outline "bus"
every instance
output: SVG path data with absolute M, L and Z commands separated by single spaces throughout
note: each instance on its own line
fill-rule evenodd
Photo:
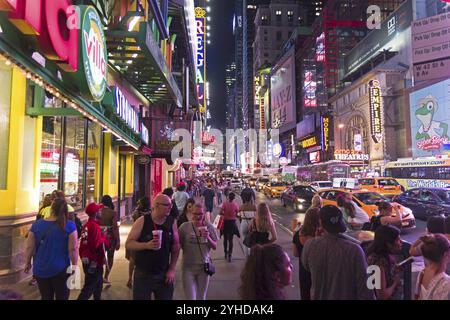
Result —
M 327 162 L 314 164 L 303 166 L 298 167 L 297 172 L 297 179 L 300 181 L 310 182 L 319 181 L 332 181 L 336 178 L 350 178 L 350 165 L 346 163 L 338 161 L 329 161 Z
M 432 188 L 445 188 L 450 187 L 450 159 L 438 159 L 434 158 L 430 159 L 404 159 L 387 163 L 385 170 L 385 176 L 394 178 L 403 186 L 407 189 L 423 187 Z

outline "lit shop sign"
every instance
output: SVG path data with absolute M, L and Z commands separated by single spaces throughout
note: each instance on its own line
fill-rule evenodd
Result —
M 323 33 L 317 38 L 316 39 L 316 61 L 319 62 L 324 62 L 325 60 L 325 47 L 324 43 L 325 39 L 325 34 Z
M 214 136 L 208 132 L 203 132 L 202 135 L 202 142 L 203 144 L 207 144 L 214 143 L 216 140 L 215 136 Z
M 76 72 L 78 68 L 78 28 L 74 28 L 68 29 L 66 25 L 73 18 L 77 24 L 76 11 L 71 8 L 74 8 L 68 0 L 41 1 L 33 0 L 0 0 L 0 10 L 10 12 L 8 18 L 23 34 L 37 36 L 41 48 L 48 59 L 59 61 L 60 65 L 65 71 Z
M 255 105 L 259 105 L 260 103 L 260 97 L 259 92 L 261 88 L 260 82 L 260 78 L 259 76 L 255 76 L 254 78 L 255 94 Z
M 148 145 L 149 143 L 149 132 L 147 127 L 143 124 L 141 124 L 141 138 L 144 143 Z
M 92 6 L 72 6 L 68 0 L 39 1 L 35 0 L 0 0 L 0 10 L 9 12 L 8 18 L 22 33 L 28 36 L 36 36 L 42 53 L 50 60 L 56 61 L 58 65 L 63 71 L 73 73 L 78 87 L 85 98 L 92 101 L 101 101 L 106 90 L 107 56 L 106 43 L 100 18 Z
M 334 154 L 335 158 L 335 160 L 350 161 L 367 161 L 369 160 L 369 156 L 368 154 L 364 154 L 355 150 L 349 150 L 345 149 L 347 150 L 336 150 Z
M 317 139 L 315 136 L 301 141 L 301 145 L 303 149 L 306 149 L 310 147 L 316 146 L 318 144 Z
M 205 20 L 206 12 L 203 8 L 197 7 L 195 10 L 196 18 L 197 40 L 197 66 L 196 75 L 197 91 L 197 95 L 200 106 L 200 112 L 205 114 L 206 110 L 206 94 L 205 90 L 206 80 L 206 49 L 205 44 L 206 40 L 205 25 Z
M 369 97 L 370 107 L 371 129 L 371 136 L 375 143 L 380 143 L 382 139 L 382 116 L 381 95 L 381 91 L 380 84 L 378 80 L 373 80 L 369 82 Z
M 329 150 L 329 126 L 330 118 L 328 117 L 322 117 L 322 150 L 327 151 Z
M 267 157 L 266 160 L 268 161 L 272 161 L 273 155 L 273 142 L 271 141 L 267 141 L 266 150 Z
M 304 75 L 304 89 L 303 87 L 304 93 L 304 106 L 307 107 L 317 107 L 317 99 L 316 94 L 317 84 L 315 80 L 314 82 L 314 75 L 312 71 L 306 71 Z
M 107 58 L 106 39 L 103 30 L 103 26 L 99 16 L 96 11 L 92 6 L 84 7 L 81 12 L 82 21 L 80 38 L 81 50 L 80 76 L 86 80 L 79 83 L 84 87 L 83 91 L 88 99 L 98 102 L 102 100 L 106 91 L 107 83 Z
M 139 115 L 131 105 L 119 88 L 115 87 L 115 105 L 116 107 L 115 112 L 135 133 L 140 134 Z

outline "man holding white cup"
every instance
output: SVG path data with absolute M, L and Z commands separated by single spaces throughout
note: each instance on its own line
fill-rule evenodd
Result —
M 127 249 L 135 251 L 135 270 L 133 282 L 133 300 L 146 300 L 151 299 L 152 292 L 157 300 L 172 300 L 173 296 L 176 264 L 179 256 L 180 248 L 179 237 L 175 219 L 170 214 L 172 203 L 171 199 L 167 195 L 159 194 L 154 198 L 152 211 L 150 215 L 145 215 L 136 220 L 128 237 L 126 244 Z

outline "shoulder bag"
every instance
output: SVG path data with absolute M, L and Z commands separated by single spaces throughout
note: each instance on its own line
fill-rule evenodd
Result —
M 197 240 L 197 243 L 202 257 L 204 262 L 204 272 L 209 276 L 210 276 L 214 275 L 216 271 L 214 266 L 210 258 L 207 259 L 210 261 L 205 261 L 205 256 L 204 258 L 203 254 L 198 236 L 196 231 L 195 230 L 194 225 L 192 222 L 192 227 Z

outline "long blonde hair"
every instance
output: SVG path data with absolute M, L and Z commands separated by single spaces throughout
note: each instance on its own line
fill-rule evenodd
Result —
M 262 232 L 268 232 L 271 230 L 273 223 L 272 215 L 268 206 L 266 203 L 262 203 L 258 205 L 255 220 L 257 231 Z

